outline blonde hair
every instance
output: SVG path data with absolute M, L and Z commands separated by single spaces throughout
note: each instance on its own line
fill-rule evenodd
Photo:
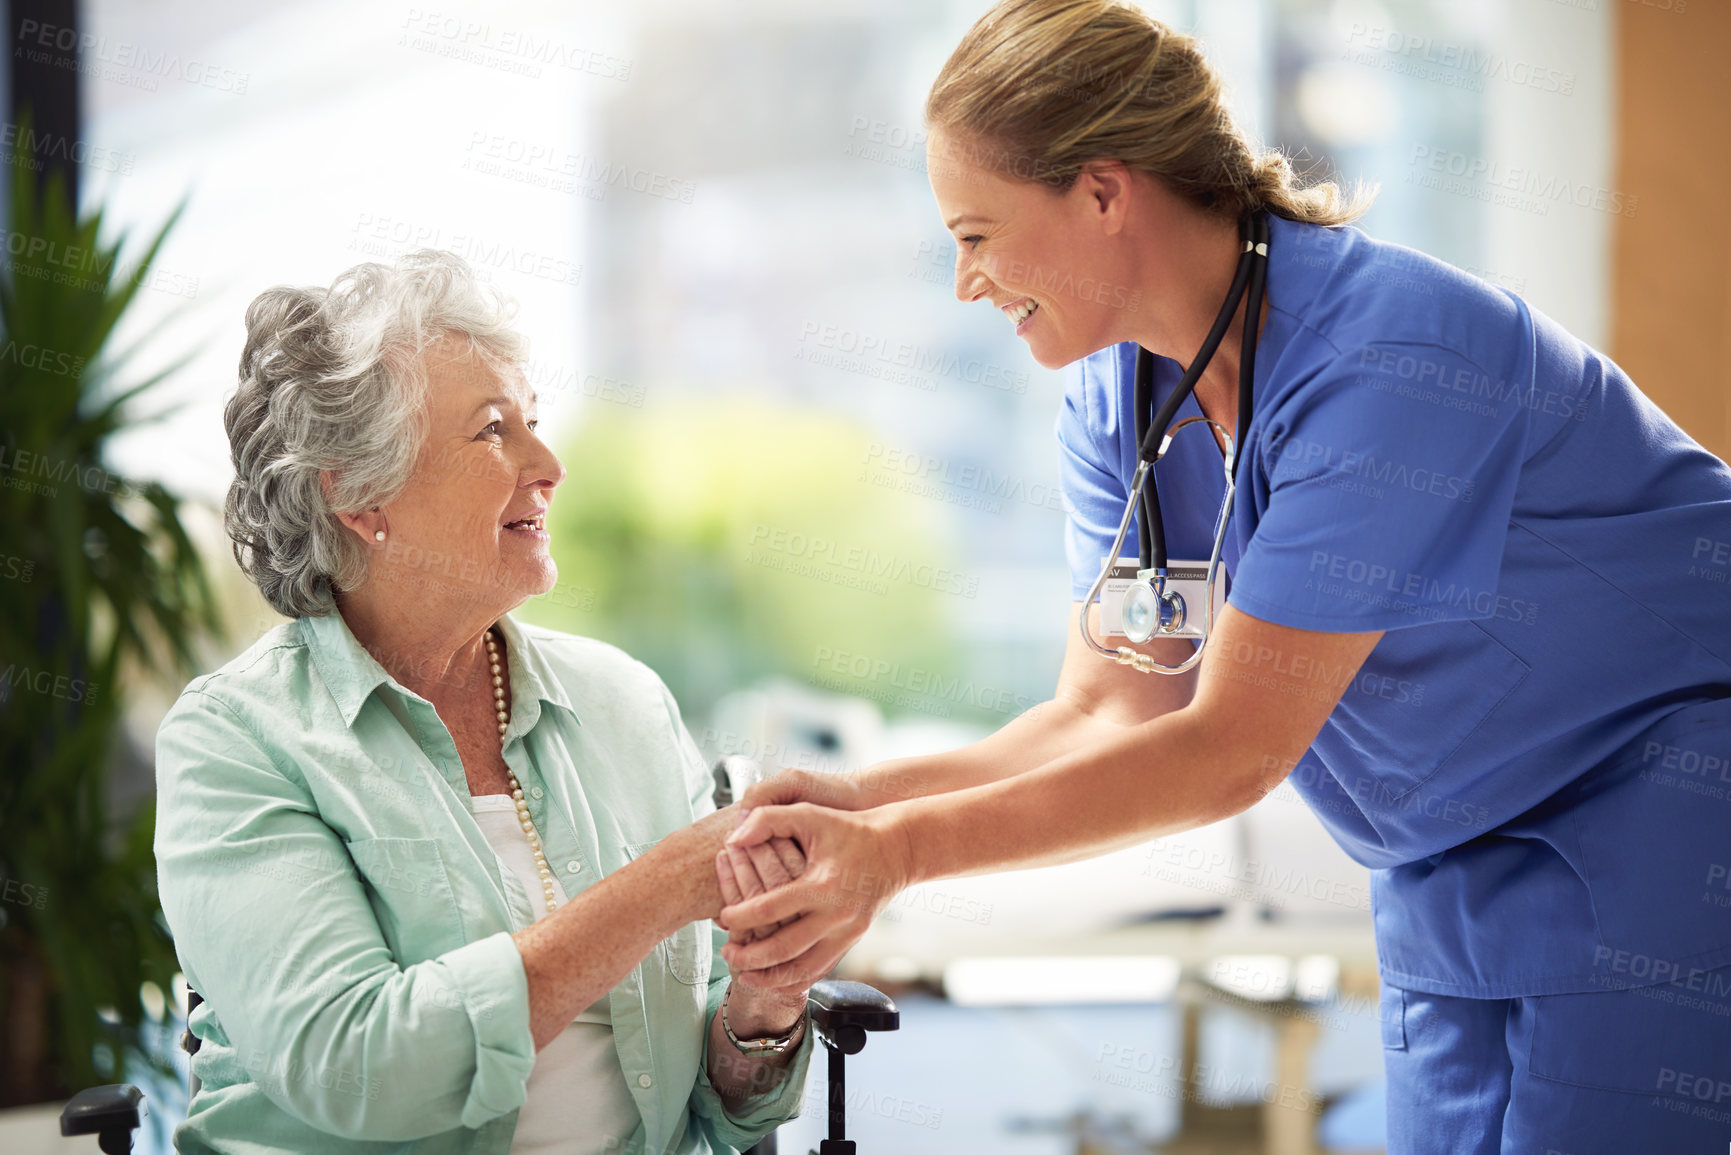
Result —
M 1156 178 L 1203 209 L 1234 219 L 1260 208 L 1294 221 L 1328 225 L 1346 224 L 1367 212 L 1376 190 L 1355 184 L 1349 193 L 1330 180 L 1302 186 L 1288 158 L 1278 150 L 1258 150 L 1235 124 L 1223 99 L 1223 85 L 1193 38 L 1173 31 L 1125 0 L 1003 0 L 979 19 L 959 43 L 933 83 L 925 107 L 926 125 L 950 135 L 967 158 L 1012 177 L 1067 190 L 1090 160 L 1115 159 Z

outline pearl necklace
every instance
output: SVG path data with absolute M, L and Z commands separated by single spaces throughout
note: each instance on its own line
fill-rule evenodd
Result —
M 554 912 L 558 909 L 553 882 L 553 875 L 543 852 L 541 843 L 524 799 L 524 793 L 515 775 L 507 765 L 507 775 L 519 823 L 526 835 L 543 889 L 547 909 Z M 509 711 L 494 630 L 490 627 L 484 635 L 490 666 L 498 729 L 502 747 L 509 720 Z

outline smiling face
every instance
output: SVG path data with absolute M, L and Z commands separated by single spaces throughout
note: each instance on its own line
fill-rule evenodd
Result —
M 536 434 L 536 400 L 520 371 L 497 371 L 459 342 L 444 340 L 426 355 L 427 430 L 411 483 L 381 511 L 388 537 L 374 565 L 399 570 L 393 576 L 409 590 L 425 589 L 429 604 L 448 596 L 473 602 L 491 613 L 500 613 L 553 588 L 558 572 L 550 554 L 544 515 L 566 470 Z
M 979 151 L 942 129 L 934 129 L 927 140 L 928 176 L 943 220 L 957 243 L 955 293 L 961 302 L 988 301 L 1008 319 L 1040 365 L 1056 369 L 1120 340 L 1126 310 L 1135 308 L 1126 246 L 1121 241 L 1132 177 L 1121 165 L 1107 167 L 1106 173 L 1086 172 L 1061 193 L 1039 182 L 1011 179 L 974 161 Z

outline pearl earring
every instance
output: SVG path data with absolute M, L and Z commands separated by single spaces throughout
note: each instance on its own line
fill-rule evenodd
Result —
M 384 530 L 380 529 L 380 530 L 375 531 L 374 538 L 375 542 L 384 542 L 386 535 Z

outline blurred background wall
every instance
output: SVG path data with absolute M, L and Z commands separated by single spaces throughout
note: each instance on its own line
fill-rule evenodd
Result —
M 659 668 L 698 716 L 726 690 L 767 672 L 810 679 L 827 651 L 897 657 L 980 683 L 951 713 L 988 722 L 1005 714 L 979 702 L 1039 700 L 1060 652 L 1065 601 L 1052 425 L 1062 376 L 1035 365 L 994 312 L 955 303 L 948 278 L 954 255 L 925 187 L 919 106 L 926 83 L 983 3 L 673 2 L 422 9 L 391 3 L 220 6 L 157 1 L 90 4 L 86 24 L 99 43 L 85 80 L 89 132 L 127 171 L 87 174 L 116 220 L 155 220 L 186 195 L 190 206 L 129 326 L 167 357 L 199 350 L 172 385 L 190 404 L 175 421 L 117 445 L 116 466 L 216 499 L 228 474 L 218 412 L 237 355 L 244 303 L 271 282 L 326 282 L 347 265 L 428 244 L 461 252 L 520 301 L 546 419 L 573 472 L 560 501 L 565 589 L 528 613 L 625 643 Z M 1171 0 L 1152 10 L 1208 41 L 1250 129 L 1319 169 L 1383 186 L 1365 229 L 1442 257 L 1516 291 L 1593 343 L 1610 340 L 1609 256 L 1624 202 L 1614 184 L 1613 8 L 1537 0 L 1443 4 L 1302 0 Z M 859 546 L 893 574 L 904 558 L 944 574 L 880 581 L 833 562 Z M 201 84 L 124 63 L 153 50 L 209 62 Z
M 1618 92 L 1616 183 L 1640 201 L 1640 212 L 1623 215 L 1613 233 L 1612 314 L 1608 351 L 1672 418 L 1723 460 L 1731 455 L 1731 284 L 1721 259 L 1731 248 L 1731 225 L 1710 208 L 1731 174 L 1731 156 L 1715 144 L 1731 137 L 1731 75 L 1721 65 L 1716 48 L 1731 42 L 1731 7 L 1721 4 L 1626 4 L 1618 11 L 1616 68 Z

